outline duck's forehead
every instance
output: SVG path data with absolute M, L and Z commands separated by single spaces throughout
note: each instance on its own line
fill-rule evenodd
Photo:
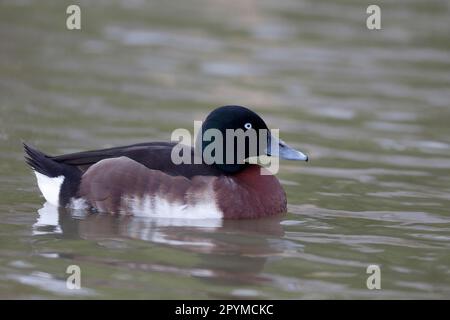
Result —
M 242 125 L 246 123 L 250 123 L 255 127 L 266 127 L 266 125 L 263 119 L 257 114 L 249 110 L 244 110 L 237 112 L 233 112 L 227 115 L 228 116 L 227 118 L 230 123 L 234 123 L 240 125 Z
M 241 121 L 245 123 L 249 122 L 250 123 L 251 123 L 254 128 L 266 128 L 267 126 L 265 122 L 260 116 L 255 113 L 249 113 L 249 114 L 242 117 Z

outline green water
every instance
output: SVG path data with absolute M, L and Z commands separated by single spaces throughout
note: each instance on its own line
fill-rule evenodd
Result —
M 248 1 L 78 1 L 82 11 L 82 31 L 67 31 L 65 25 L 67 1 L 2 0 L 0 10 L 0 298 L 340 298 L 387 299 L 450 298 L 450 6 L 448 1 L 377 1 L 382 10 L 382 31 L 369 31 L 365 25 L 367 4 L 357 1 Z M 289 213 L 280 219 L 252 221 L 182 221 L 72 214 L 44 205 L 34 177 L 23 161 L 21 146 L 22 139 L 51 154 L 55 154 L 156 140 L 169 140 L 173 128 L 193 128 L 193 120 L 201 120 L 212 108 L 226 104 L 247 105 L 262 115 L 271 128 L 280 128 L 282 138 L 311 156 L 310 163 L 282 162 L 279 176 L 288 195 Z M 366 289 L 366 267 L 372 263 L 381 266 L 381 290 Z M 66 267 L 77 264 L 82 269 L 81 290 L 66 289 Z

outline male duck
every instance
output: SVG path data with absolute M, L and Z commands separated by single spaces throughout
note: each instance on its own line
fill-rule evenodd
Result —
M 139 216 L 190 218 L 257 218 L 286 212 L 286 195 L 275 175 L 262 175 L 260 165 L 239 161 L 207 164 L 202 158 L 199 164 L 174 164 L 171 157 L 175 143 L 159 142 L 149 142 L 120 147 L 55 156 L 49 156 L 24 144 L 27 162 L 34 170 L 40 190 L 48 202 L 56 206 L 73 207 L 81 207 L 101 212 L 120 213 Z M 226 129 L 243 129 L 268 130 L 267 125 L 255 112 L 240 106 L 225 106 L 216 109 L 209 114 L 202 126 L 202 132 L 208 129 L 217 129 L 225 136 Z M 268 133 L 268 143 L 279 143 L 277 155 L 268 148 L 257 151 L 258 155 L 278 156 L 283 159 L 308 161 L 308 157 L 302 153 L 291 148 Z M 210 142 L 202 140 L 201 149 L 205 150 Z M 195 155 L 194 148 L 190 148 L 192 155 Z

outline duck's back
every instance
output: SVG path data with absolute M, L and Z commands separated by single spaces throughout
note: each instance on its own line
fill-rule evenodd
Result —
M 119 147 L 74 153 L 57 156 L 49 157 L 50 159 L 59 163 L 77 167 L 80 171 L 85 172 L 91 166 L 102 160 L 111 158 L 126 157 L 131 159 L 143 165 L 147 168 L 160 171 L 172 176 L 182 176 L 188 178 L 199 175 L 210 176 L 217 176 L 223 174 L 213 166 L 209 166 L 202 163 L 193 165 L 188 163 L 174 164 L 171 158 L 173 149 L 176 145 L 175 143 L 159 142 L 148 142 Z M 196 156 L 193 148 L 186 148 L 190 153 L 189 157 L 193 163 Z M 183 148 L 178 156 L 183 157 Z

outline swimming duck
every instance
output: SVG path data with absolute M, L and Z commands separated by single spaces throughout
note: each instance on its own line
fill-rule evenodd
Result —
M 47 202 L 56 206 L 87 209 L 98 212 L 118 213 L 139 216 L 186 218 L 225 218 L 235 219 L 264 217 L 286 212 L 287 201 L 285 192 L 277 178 L 270 174 L 262 174 L 264 169 L 258 163 L 250 163 L 247 159 L 253 156 L 277 156 L 283 159 L 308 161 L 307 156 L 289 146 L 269 133 L 263 136 L 259 133 L 269 129 L 259 115 L 247 108 L 240 106 L 223 106 L 212 111 L 203 123 L 201 130 L 202 134 L 211 129 L 223 134 L 225 141 L 227 130 L 255 130 L 258 140 L 267 139 L 267 148 L 256 148 L 256 154 L 250 154 L 247 141 L 243 159 L 238 159 L 235 152 L 231 161 L 207 162 L 201 152 L 201 160 L 190 163 L 175 164 L 172 157 L 176 143 L 162 142 L 141 143 L 127 146 L 52 156 L 47 155 L 25 144 L 26 162 L 34 170 L 39 188 Z M 204 151 L 211 146 L 212 140 L 196 140 L 200 149 Z M 193 147 L 188 147 L 192 157 L 198 157 Z M 226 154 L 230 150 L 223 148 L 223 155 L 217 154 L 225 160 Z M 276 144 L 280 148 L 270 148 Z

